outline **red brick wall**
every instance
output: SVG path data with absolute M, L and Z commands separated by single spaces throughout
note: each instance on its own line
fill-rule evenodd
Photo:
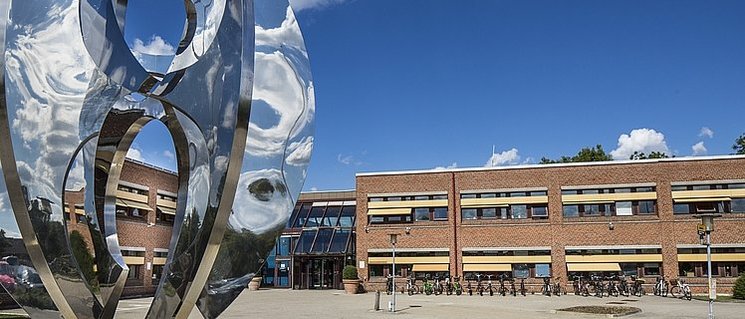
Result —
M 670 278 L 678 277 L 677 244 L 699 244 L 696 229 L 699 219 L 692 216 L 674 216 L 670 182 L 745 179 L 745 159 L 732 157 L 724 159 L 648 162 L 602 165 L 561 166 L 553 165 L 509 169 L 368 175 L 357 176 L 357 259 L 367 261 L 367 250 L 374 248 L 390 248 L 387 233 L 404 233 L 404 227 L 412 227 L 411 236 L 399 236 L 399 248 L 450 248 L 450 273 L 461 275 L 461 248 L 466 247 L 507 247 L 552 246 L 552 269 L 555 275 L 566 281 L 564 246 L 625 245 L 662 245 L 664 275 Z M 561 186 L 648 183 L 657 183 L 657 216 L 631 216 L 564 218 L 562 214 Z M 548 187 L 549 203 L 549 218 L 545 220 L 460 221 L 460 190 L 527 188 Z M 449 200 L 449 221 L 390 225 L 367 225 L 367 197 L 372 193 L 438 192 L 447 191 Z M 745 214 L 729 214 L 716 220 L 712 242 L 726 244 L 745 243 Z M 730 290 L 729 279 L 719 279 L 720 292 Z M 368 276 L 368 268 L 359 270 L 362 277 Z M 614 223 L 614 230 L 609 230 L 609 222 Z

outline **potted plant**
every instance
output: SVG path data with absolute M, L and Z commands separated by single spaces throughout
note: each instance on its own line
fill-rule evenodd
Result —
M 358 291 L 360 283 L 361 282 L 358 276 L 357 268 L 352 265 L 348 265 L 344 267 L 342 275 L 343 275 L 343 283 L 344 289 L 347 294 L 356 294 Z

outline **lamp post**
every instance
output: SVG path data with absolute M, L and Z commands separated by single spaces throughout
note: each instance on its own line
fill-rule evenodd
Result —
M 708 289 L 709 293 L 708 300 L 708 319 L 714 319 L 713 310 L 713 303 L 716 298 L 716 285 L 712 277 L 711 247 L 711 233 L 713 229 L 714 218 L 721 217 L 721 214 L 702 214 L 698 216 L 702 219 L 702 223 L 698 225 L 698 232 L 702 243 L 706 245 L 707 257 L 707 269 Z
M 392 297 L 391 312 L 395 313 L 396 309 L 396 287 L 395 283 L 396 267 L 396 263 L 395 259 L 396 255 L 396 248 L 397 238 L 398 234 L 389 234 L 390 236 L 390 240 L 393 249 L 392 252 Z

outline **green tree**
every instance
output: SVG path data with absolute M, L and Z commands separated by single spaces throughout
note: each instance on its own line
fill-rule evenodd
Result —
M 737 299 L 745 299 L 745 273 L 744 273 L 735 281 L 733 289 L 733 297 Z
M 576 155 L 571 157 L 563 156 L 559 160 L 554 160 L 544 157 L 543 157 L 539 163 L 542 164 L 563 163 L 580 162 L 608 161 L 612 160 L 612 157 L 606 153 L 603 149 L 602 145 L 599 144 L 594 147 L 585 147 L 580 150 Z
M 83 237 L 77 230 L 70 233 L 70 243 L 73 255 L 86 281 L 91 282 L 91 283 L 95 280 L 96 276 L 94 269 L 94 258 L 89 250 L 88 246 Z
M 745 154 L 745 133 L 738 137 L 732 147 L 732 148 L 735 152 L 735 154 Z
M 5 251 L 12 246 L 11 242 L 10 241 L 6 236 L 6 234 L 5 230 L 0 229 L 0 254 L 5 255 Z
M 631 160 L 655 159 L 663 158 L 667 158 L 671 157 L 666 154 L 667 153 L 661 152 L 653 151 L 648 154 L 646 154 L 643 152 L 636 151 L 628 158 Z

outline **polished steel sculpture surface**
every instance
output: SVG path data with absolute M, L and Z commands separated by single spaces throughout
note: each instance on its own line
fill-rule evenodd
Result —
M 184 0 L 186 18 L 183 36 L 174 56 L 154 56 L 132 51 L 123 38 L 128 0 L 0 0 L 0 66 L 0 160 L 3 176 L 0 187 L 0 284 L 32 318 L 113 318 L 129 271 L 117 236 L 117 192 L 127 151 L 142 127 L 151 121 L 161 121 L 170 131 L 177 155 L 178 187 L 176 214 L 167 258 L 147 318 L 186 318 L 196 309 L 206 318 L 215 318 L 226 309 L 258 271 L 285 224 L 304 181 L 314 141 L 313 132 L 315 100 L 307 53 L 300 29 L 287 0 Z M 70 235 L 64 215 L 67 207 L 66 190 L 83 190 L 83 207 L 92 245 L 87 248 Z M 4 253 L 9 241 L 22 238 L 22 254 L 10 256 Z M 81 260 L 88 252 L 93 258 L 94 268 Z

